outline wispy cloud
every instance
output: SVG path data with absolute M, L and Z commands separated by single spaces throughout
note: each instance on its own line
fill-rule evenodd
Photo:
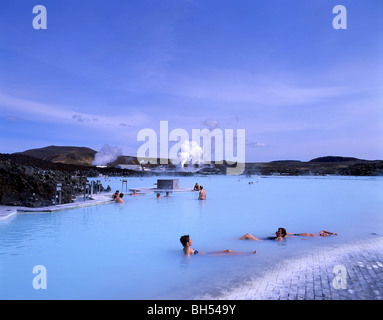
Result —
M 207 119 L 203 121 L 203 124 L 209 128 L 211 130 L 212 130 L 218 127 L 219 125 L 219 121 L 217 120 L 211 119 Z
M 7 115 L 6 120 L 10 121 L 15 122 L 17 122 L 21 120 L 17 117 L 13 116 L 8 116 Z
M 252 142 L 248 140 L 246 140 L 246 146 L 253 148 L 257 148 L 270 147 L 270 146 L 265 143 L 259 142 Z
M 250 103 L 263 106 L 282 106 L 299 105 L 317 103 L 326 101 L 335 97 L 340 97 L 355 92 L 355 88 L 351 88 L 345 85 L 339 85 L 317 84 L 302 77 L 298 78 L 281 74 L 274 74 L 260 73 L 255 75 L 245 71 L 237 70 L 227 70 L 225 71 L 209 70 L 202 72 L 203 76 L 199 75 L 188 74 L 187 77 L 181 74 L 173 74 L 171 84 L 165 84 L 161 89 L 162 91 L 172 95 L 196 99 L 200 99 L 228 103 Z
M 104 129 L 111 130 L 119 127 L 132 128 L 138 125 L 143 125 L 148 121 L 148 117 L 141 113 L 124 112 L 123 114 L 115 114 L 109 115 L 84 113 L 78 112 L 75 108 L 43 103 L 25 99 L 23 99 L 0 93 L 0 110 L 13 114 L 9 120 L 24 119 L 39 122 L 48 122 L 53 123 L 96 127 L 99 129 Z M 109 106 L 106 111 L 110 110 Z

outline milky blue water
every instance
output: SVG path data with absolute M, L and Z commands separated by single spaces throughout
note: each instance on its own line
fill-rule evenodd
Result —
M 284 258 L 294 257 L 319 246 L 335 246 L 342 243 L 382 235 L 383 179 L 374 177 L 255 177 L 251 178 L 218 176 L 204 177 L 178 177 L 181 188 L 192 188 L 196 182 L 203 185 L 207 195 L 206 201 L 199 201 L 197 192 L 172 193 L 170 198 L 156 199 L 154 193 L 134 197 L 126 195 L 124 205 L 114 203 L 53 213 L 19 214 L 8 220 L 0 222 L 0 299 L 188 299 L 199 293 L 207 291 L 214 292 L 233 282 L 254 274 Z M 318 232 L 323 229 L 340 234 L 326 238 L 288 238 L 281 242 L 267 240 L 262 242 L 238 240 L 243 234 L 249 233 L 261 238 L 272 236 L 278 227 L 285 227 L 289 233 Z M 184 234 L 190 234 L 195 249 L 208 252 L 229 249 L 244 252 L 258 251 L 256 255 L 230 256 L 198 255 L 186 259 L 183 255 L 179 237 Z M 31 283 L 36 275 L 31 272 L 36 264 L 46 267 L 47 289 L 35 290 Z M 157 177 L 128 178 L 128 187 L 153 187 Z M 122 190 L 121 178 L 112 178 L 106 182 L 102 180 L 105 187 L 109 184 L 112 188 Z

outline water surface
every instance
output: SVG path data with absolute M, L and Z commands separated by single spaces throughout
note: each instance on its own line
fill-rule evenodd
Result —
M 268 266 L 285 258 L 297 256 L 317 246 L 333 246 L 382 234 L 382 178 L 368 177 L 255 177 L 251 178 L 218 176 L 203 177 L 177 177 L 182 188 L 192 188 L 196 182 L 203 185 L 207 195 L 207 201 L 199 201 L 197 192 L 172 193 L 170 198 L 156 199 L 154 193 L 133 197 L 126 195 L 124 205 L 114 203 L 47 214 L 19 214 L 8 220 L 0 222 L 0 299 L 187 299 L 207 290 L 213 292 L 256 273 Z M 318 238 L 289 238 L 282 242 L 272 241 L 242 241 L 237 239 L 246 233 L 262 238 L 273 235 L 278 227 L 285 227 L 290 233 L 317 232 L 323 229 L 338 233 L 338 237 Z M 230 249 L 247 253 L 257 250 L 257 255 L 231 256 L 208 256 L 199 255 L 188 258 L 184 257 L 179 239 L 182 234 L 190 234 L 193 240 L 193 247 L 201 251 L 212 251 Z M 35 265 L 44 265 L 47 271 L 47 290 L 35 290 L 31 283 L 36 275 L 31 272 Z M 157 177 L 128 178 L 128 187 L 152 187 Z M 121 178 L 112 178 L 108 181 L 101 180 L 105 186 L 110 185 L 113 191 L 117 189 L 122 190 Z

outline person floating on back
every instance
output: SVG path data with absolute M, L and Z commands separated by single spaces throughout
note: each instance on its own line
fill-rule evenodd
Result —
M 268 237 L 264 239 L 259 239 L 248 233 L 241 237 L 240 239 L 243 240 L 255 240 L 259 241 L 266 240 L 274 240 L 281 241 L 286 237 L 287 233 L 285 229 L 286 228 L 278 228 L 278 229 L 275 233 L 275 237 Z
M 250 252 L 252 253 L 247 253 L 234 251 L 227 249 L 223 251 L 207 252 L 202 252 L 191 248 L 192 242 L 192 241 L 189 235 L 185 235 L 181 236 L 180 241 L 183 247 L 183 251 L 186 256 L 189 256 L 199 254 L 220 255 L 224 255 L 228 254 L 235 255 L 240 255 L 255 254 L 256 252 L 257 251 Z
M 285 237 L 298 236 L 309 236 L 318 237 L 318 236 L 322 237 L 326 237 L 332 235 L 337 235 L 337 233 L 333 233 L 328 231 L 323 230 L 317 233 L 295 233 L 297 234 L 286 232 L 286 228 L 278 228 L 278 229 L 275 233 L 276 237 L 268 237 L 264 239 L 259 239 L 248 233 L 241 237 L 240 239 L 243 240 L 255 240 L 259 241 L 266 240 L 273 240 L 282 241 Z

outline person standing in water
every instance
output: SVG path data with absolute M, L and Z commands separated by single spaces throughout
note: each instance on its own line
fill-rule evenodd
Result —
M 198 200 L 205 200 L 206 198 L 206 194 L 205 189 L 204 191 L 202 184 L 200 187 L 199 196 Z
M 115 201 L 117 203 L 124 203 L 123 196 L 125 195 L 122 193 L 120 193 L 119 196 Z
M 117 200 L 117 197 L 118 199 L 120 192 L 119 194 L 119 190 L 115 190 L 117 191 L 112 195 L 113 200 Z

